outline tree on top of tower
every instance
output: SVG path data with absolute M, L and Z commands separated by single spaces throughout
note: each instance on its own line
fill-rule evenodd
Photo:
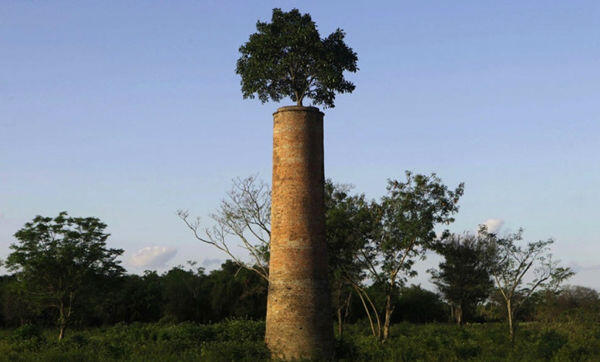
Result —
M 342 29 L 338 29 L 322 40 L 316 26 L 309 14 L 302 14 L 296 9 L 286 12 L 277 8 L 273 10 L 271 23 L 257 21 L 257 30 L 239 50 L 242 56 L 237 60 L 236 73 L 242 77 L 241 84 L 244 98 L 253 98 L 257 96 L 264 103 L 270 99 L 277 102 L 286 97 L 290 97 L 300 107 L 304 98 L 310 98 L 313 104 L 323 104 L 325 108 L 334 108 L 335 93 L 350 93 L 355 89 L 355 85 L 344 78 L 344 71 L 354 72 L 358 70 L 356 53 L 344 43 L 345 34 Z

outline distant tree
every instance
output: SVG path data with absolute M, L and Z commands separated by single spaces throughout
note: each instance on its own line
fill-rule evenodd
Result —
M 156 271 L 145 271 L 144 275 L 125 275 L 122 279 L 119 287 L 112 295 L 112 302 L 107 312 L 107 317 L 108 323 L 124 322 L 128 323 L 137 322 L 155 322 L 161 319 L 165 308 L 166 298 L 163 291 L 164 289 L 162 278 Z
M 516 244 L 523 240 L 523 229 L 511 234 L 501 237 L 488 232 L 483 225 L 478 233 L 483 237 L 492 249 L 494 254 L 494 261 L 491 269 L 496 288 L 502 297 L 506 308 L 510 337 L 514 342 L 515 316 L 523 305 L 538 289 L 557 290 L 561 283 L 574 274 L 569 268 L 559 266 L 557 261 L 553 261 L 549 246 L 555 241 L 551 239 L 544 241 L 531 242 L 523 247 Z
M 351 93 L 355 88 L 354 84 L 344 78 L 344 71 L 354 72 L 358 70 L 356 53 L 344 43 L 344 33 L 340 28 L 322 40 L 316 26 L 309 14 L 302 14 L 296 9 L 286 12 L 277 8 L 273 10 L 271 23 L 256 22 L 257 33 L 252 34 L 247 42 L 239 48 L 241 55 L 237 62 L 236 73 L 241 76 L 241 85 L 244 98 L 254 98 L 256 94 L 263 103 L 270 99 L 277 102 L 288 96 L 301 107 L 304 98 L 311 98 L 314 104 L 322 104 L 326 107 L 334 107 L 335 93 Z
M 211 271 L 207 279 L 208 286 L 207 293 L 210 299 L 210 304 L 213 314 L 213 321 L 234 317 L 256 319 L 261 319 L 265 317 L 266 313 L 267 289 L 267 282 L 256 273 L 250 270 L 244 268 L 240 268 L 235 262 L 228 260 L 222 264 L 220 269 Z
M 494 284 L 490 273 L 491 269 L 492 256 L 486 243 L 475 235 L 469 233 L 461 235 L 453 234 L 447 235 L 436 244 L 434 250 L 439 254 L 444 257 L 444 261 L 440 263 L 438 270 L 432 269 L 430 271 L 434 283 L 452 308 L 452 314 L 458 325 L 463 325 L 465 313 L 472 314 L 477 304 L 488 297 Z
M 69 217 L 66 212 L 62 212 L 55 218 L 37 216 L 14 234 L 17 241 L 9 247 L 13 250 L 6 260 L 6 268 L 16 273 L 19 289 L 23 291 L 27 299 L 41 308 L 53 308 L 58 315 L 59 340 L 63 338 L 65 330 L 71 318 L 78 298 L 86 293 L 93 293 L 99 284 L 106 278 L 115 278 L 120 276 L 124 270 L 116 259 L 124 250 L 107 248 L 106 243 L 109 234 L 103 233 L 106 226 L 95 217 L 79 218 Z
M 595 290 L 587 287 L 579 286 L 566 286 L 557 291 L 544 291 L 539 301 L 536 306 L 535 315 L 536 319 L 549 322 L 564 321 L 579 322 L 600 321 L 600 294 Z
M 454 190 L 449 190 L 436 175 L 414 175 L 407 170 L 405 181 L 389 180 L 387 189 L 388 193 L 382 199 L 378 207 L 379 219 L 378 234 L 371 244 L 362 251 L 362 257 L 370 272 L 372 280 L 385 286 L 386 295 L 384 308 L 383 339 L 388 339 L 392 314 L 395 308 L 393 296 L 408 277 L 416 274 L 412 268 L 416 260 L 424 258 L 426 250 L 430 249 L 436 239 L 435 226 L 448 224 L 454 221 L 452 215 L 458 211 L 458 202 L 463 193 L 464 187 L 462 183 Z
M 161 282 L 163 289 L 164 300 L 163 317 L 175 322 L 192 321 L 207 323 L 212 319 L 210 304 L 211 302 L 207 282 L 208 277 L 204 273 L 204 269 L 200 267 L 196 268 L 194 262 L 189 262 L 188 268 L 181 266 L 177 266 L 172 268 L 161 276 Z
M 596 305 L 600 302 L 600 294 L 594 289 L 582 286 L 573 285 L 569 285 L 561 289 L 558 294 L 557 301 L 559 305 L 563 308 L 567 309 L 572 308 L 587 307 L 591 306 Z
M 413 323 L 420 323 L 443 322 L 448 321 L 448 308 L 439 295 L 431 291 L 424 289 L 419 285 L 412 285 L 409 287 L 400 288 L 398 295 L 397 301 L 395 302 L 396 308 L 392 321 L 395 323 L 403 321 Z

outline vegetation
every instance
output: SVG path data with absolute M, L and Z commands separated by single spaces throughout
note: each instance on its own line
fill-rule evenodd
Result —
M 113 280 L 111 284 L 95 293 L 89 293 L 85 299 L 76 299 L 71 317 L 71 325 L 75 328 L 91 327 L 121 323 L 152 322 L 170 322 L 177 323 L 187 321 L 202 323 L 218 322 L 231 318 L 242 318 L 258 320 L 264 318 L 266 309 L 266 282 L 255 273 L 240 268 L 231 261 L 227 261 L 218 269 L 207 273 L 201 268 L 197 268 L 192 264 L 187 267 L 177 266 L 161 274 L 149 270 L 142 275 L 123 275 Z M 36 304 L 36 299 L 22 298 L 17 304 L 11 288 L 18 279 L 14 276 L 5 276 L 0 278 L 0 292 L 2 296 L 0 314 L 0 325 L 7 327 L 16 327 L 29 324 L 34 324 L 44 327 L 56 326 L 56 320 L 51 307 L 35 309 L 30 304 Z
M 493 261 L 492 271 L 497 289 L 502 297 L 506 308 L 510 336 L 514 339 L 514 316 L 537 289 L 544 289 L 548 292 L 556 291 L 562 282 L 574 274 L 569 268 L 561 267 L 552 259 L 552 255 L 549 251 L 549 247 L 553 242 L 553 240 L 530 242 L 523 248 L 517 244 L 522 238 L 522 228 L 516 233 L 501 237 L 488 233 L 483 227 L 479 232 L 489 239 L 489 245 L 495 255 Z
M 113 360 L 146 361 L 268 361 L 268 351 L 263 341 L 264 321 L 229 320 L 213 324 L 178 323 L 136 323 L 77 330 L 61 342 L 57 342 L 47 331 L 31 325 L 26 325 L 17 329 L 1 331 L 0 338 L 0 359 L 14 361 L 109 361 Z M 515 360 L 526 361 L 592 361 L 600 359 L 600 328 L 597 321 L 578 324 L 569 323 L 551 324 L 530 323 L 519 329 L 517 342 L 513 345 L 507 337 L 503 325 L 497 323 L 468 325 L 461 327 L 449 324 L 417 324 L 401 323 L 393 325 L 388 341 L 382 345 L 368 331 L 366 325 L 358 323 L 347 326 L 344 338 L 337 340 L 336 357 L 342 361 L 460 361 L 464 360 L 481 361 Z
M 124 251 L 117 249 L 107 249 L 106 240 L 109 235 L 103 232 L 106 226 L 96 218 L 70 218 L 65 211 L 54 218 L 37 216 L 14 235 L 18 243 L 11 245 L 12 252 L 6 262 L 6 267 L 15 273 L 12 291 L 28 302 L 32 310 L 48 308 L 54 309 L 58 315 L 59 340 L 63 338 L 65 330 L 79 299 L 84 299 L 91 293 L 98 293 L 105 284 L 121 276 L 124 270 L 115 259 Z
M 302 14 L 296 9 L 286 12 L 276 8 L 273 12 L 271 22 L 267 23 L 258 21 L 256 25 L 257 33 L 252 34 L 247 42 L 239 48 L 241 55 L 237 62 L 236 73 L 241 76 L 243 98 L 253 98 L 257 95 L 263 103 L 270 99 L 277 102 L 286 97 L 290 98 L 302 107 L 304 98 L 310 98 L 314 104 L 322 104 L 326 107 L 334 107 L 335 93 L 350 93 L 355 89 L 355 85 L 344 78 L 344 71 L 357 72 L 357 55 L 344 41 L 345 34 L 340 28 L 325 38 L 321 38 L 316 26 L 309 14 Z
M 444 261 L 439 264 L 439 269 L 430 270 L 434 284 L 450 305 L 453 316 L 459 326 L 465 322 L 465 317 L 472 318 L 477 305 L 488 297 L 493 286 L 491 271 L 493 255 L 485 240 L 479 236 L 467 233 L 462 235 L 451 234 L 444 237 L 434 247 L 437 253 L 444 257 Z
M 433 229 L 453 221 L 464 185 L 451 190 L 436 176 L 406 174 L 405 181 L 389 180 L 387 194 L 379 200 L 368 200 L 349 186 L 326 181 L 325 194 L 329 270 L 333 306 L 332 325 L 337 330 L 337 358 L 341 360 L 498 360 L 515 359 L 596 360 L 600 335 L 600 298 L 595 290 L 577 286 L 560 287 L 562 282 L 573 273 L 554 262 L 549 254 L 550 240 L 520 246 L 522 234 L 495 235 L 482 228 L 478 234 L 455 235 L 444 232 L 439 238 Z M 263 339 L 267 297 L 270 193 L 269 186 L 255 177 L 234 180 L 233 187 L 212 217 L 215 227 L 200 231 L 199 221 L 190 221 L 186 211 L 178 214 L 198 239 L 221 250 L 228 259 L 219 269 L 208 272 L 191 262 L 186 266 L 176 266 L 161 274 L 150 270 L 141 275 L 125 274 L 116 259 L 123 251 L 106 247 L 105 225 L 96 218 L 70 218 L 65 212 L 54 218 L 37 217 L 16 233 L 6 265 L 13 274 L 0 277 L 0 355 L 11 360 L 262 360 L 269 358 Z M 429 270 L 440 294 L 405 282 L 416 264 L 429 249 L 445 257 L 438 269 Z M 233 254 L 232 243 L 242 243 L 249 255 Z M 48 338 L 58 325 L 60 340 Z M 457 327 L 446 322 L 459 321 Z

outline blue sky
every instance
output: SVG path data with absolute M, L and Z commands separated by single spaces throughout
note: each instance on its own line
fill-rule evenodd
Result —
M 358 53 L 360 72 L 348 76 L 358 86 L 352 95 L 339 95 L 334 109 L 325 110 L 325 174 L 335 181 L 354 184 L 358 190 L 374 198 L 384 193 L 386 179 L 403 177 L 404 170 L 437 174 L 451 187 L 464 180 L 466 189 L 453 231 L 474 230 L 478 224 L 492 218 L 502 220 L 505 232 L 524 226 L 528 240 L 555 238 L 554 254 L 580 272 L 570 282 L 600 289 L 600 239 L 598 232 L 600 186 L 600 4 L 596 1 L 459 1 L 398 2 L 332 1 L 233 2 L 229 1 L 6 1 L 0 2 L 0 258 L 6 256 L 15 231 L 37 214 L 53 216 L 63 209 L 76 216 L 97 216 L 109 225 L 111 246 L 125 248 L 124 263 L 133 273 L 140 270 L 130 258 L 140 249 L 152 250 L 161 256 L 152 267 L 163 269 L 192 259 L 211 267 L 224 256 L 194 240 L 174 214 L 180 207 L 205 217 L 215 209 L 234 177 L 259 173 L 267 182 L 271 177 L 272 113 L 280 104 L 242 99 L 238 77 L 234 71 L 239 47 L 254 30 L 257 19 L 269 20 L 272 7 L 310 12 L 323 37 L 339 27 L 347 32 L 347 43 Z M 422 271 L 438 263 L 434 256 L 418 268 Z M 414 281 L 429 286 L 429 276 L 424 272 Z

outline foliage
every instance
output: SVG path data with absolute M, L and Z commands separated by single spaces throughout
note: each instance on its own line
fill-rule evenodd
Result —
M 267 285 L 266 281 L 253 272 L 239 267 L 233 262 L 228 260 L 222 265 L 220 270 L 216 270 L 211 272 L 208 279 L 208 291 L 207 295 L 210 296 L 210 307 L 216 318 L 212 320 L 221 320 L 227 318 L 248 318 L 257 319 L 264 318 L 266 311 Z
M 447 324 L 420 324 L 401 323 L 392 325 L 390 336 L 387 342 L 382 344 L 370 334 L 365 325 L 351 324 L 347 326 L 343 339 L 338 339 L 336 345 L 336 359 L 342 361 L 460 361 L 464 360 L 481 361 L 537 361 L 542 360 L 565 361 L 592 361 L 600 359 L 600 327 L 594 323 L 566 324 L 527 324 L 517 332 L 519 336 L 514 346 L 506 335 L 501 324 L 467 324 L 461 328 Z M 14 338 L 19 332 L 0 330 L 0 359 L 15 361 L 96 361 L 115 360 L 138 361 L 268 361 L 268 351 L 263 341 L 264 322 L 241 320 L 230 320 L 216 324 L 196 324 L 187 322 L 178 324 L 126 324 L 75 331 L 60 344 L 46 332 L 36 332 L 32 338 Z
M 163 322 L 161 323 L 192 321 L 199 323 L 206 323 L 222 321 L 232 317 L 258 319 L 264 318 L 266 309 L 266 283 L 256 273 L 240 268 L 233 261 L 226 261 L 220 268 L 209 273 L 200 268 L 177 266 L 161 274 L 150 270 L 141 275 L 127 275 L 121 276 L 112 281 L 113 286 L 107 291 L 100 289 L 100 293 L 86 293 L 85 298 L 80 298 L 81 303 L 77 307 L 78 313 L 73 316 L 70 325 L 74 327 L 85 327 L 110 325 L 121 322 L 127 323 L 140 322 Z M 12 278 L 4 278 L 0 283 L 0 318 L 6 326 L 18 326 L 29 323 L 45 326 L 53 325 L 56 317 L 47 309 L 33 312 L 14 302 L 12 291 Z
M 106 226 L 95 217 L 79 218 L 69 217 L 66 212 L 61 212 L 56 218 L 37 216 L 13 235 L 19 241 L 9 247 L 13 250 L 6 260 L 6 267 L 16 273 L 18 288 L 28 296 L 28 301 L 32 302 L 40 308 L 52 308 L 56 310 L 60 329 L 59 338 L 60 340 L 75 308 L 77 300 L 95 288 L 101 287 L 103 281 L 120 276 L 124 270 L 116 259 L 124 250 L 106 248 L 106 241 L 109 235 L 103 232 Z
M 412 285 L 409 287 L 402 287 L 399 291 L 399 296 L 394 303 L 396 310 L 391 321 L 393 323 L 405 322 L 418 323 L 444 322 L 448 320 L 448 308 L 438 294 L 427 290 L 418 285 Z
M 462 324 L 465 316 L 473 316 L 476 305 L 484 300 L 489 296 L 493 283 L 490 272 L 492 260 L 490 249 L 485 242 L 476 235 L 468 234 L 459 235 L 452 234 L 446 236 L 435 245 L 436 252 L 444 257 L 444 261 L 439 264 L 439 270 L 430 270 L 435 285 L 452 307 L 454 316 L 458 324 Z
M 326 107 L 334 107 L 335 93 L 351 93 L 355 88 L 354 84 L 344 78 L 343 71 L 357 72 L 357 55 L 344 41 L 345 34 L 340 28 L 322 40 L 316 26 L 309 14 L 302 14 L 296 9 L 286 12 L 277 8 L 273 10 L 271 22 L 267 23 L 258 21 L 256 25 L 257 32 L 251 35 L 246 43 L 239 48 L 241 55 L 237 62 L 236 73 L 241 76 L 241 85 L 244 98 L 254 98 L 256 94 L 263 103 L 270 99 L 277 102 L 288 96 L 301 107 L 304 98 L 311 98 L 314 104 L 322 104 Z
M 406 182 L 388 181 L 388 193 L 379 203 L 366 201 L 364 194 L 350 194 L 351 187 L 328 180 L 324 184 L 325 198 L 326 238 L 328 247 L 330 285 L 340 334 L 344 320 L 350 316 L 353 292 L 357 297 L 369 320 L 373 334 L 380 337 L 382 328 L 380 311 L 365 289 L 365 283 L 368 279 L 386 287 L 385 292 L 388 297 L 383 306 L 385 310 L 384 337 L 387 333 L 394 308 L 391 298 L 407 277 L 413 275 L 412 266 L 418 257 L 423 257 L 426 250 L 432 247 L 436 237 L 434 229 L 437 225 L 453 222 L 452 215 L 458 211 L 457 203 L 463 192 L 464 187 L 462 183 L 454 190 L 448 189 L 435 174 L 428 176 L 406 173 Z M 235 179 L 232 188 L 212 218 L 215 222 L 213 227 L 200 231 L 200 220 L 190 221 L 188 211 L 178 211 L 179 216 L 192 231 L 197 239 L 220 250 L 233 259 L 236 264 L 261 276 L 264 280 L 268 280 L 268 249 L 270 241 L 270 190 L 267 184 L 253 176 L 243 179 Z M 231 252 L 234 239 L 240 241 L 251 261 Z
M 600 324 L 600 297 L 598 292 L 590 288 L 579 286 L 566 286 L 557 292 L 543 291 L 537 301 L 534 318 L 537 320 L 548 322 L 565 322 L 578 323 L 595 321 Z

